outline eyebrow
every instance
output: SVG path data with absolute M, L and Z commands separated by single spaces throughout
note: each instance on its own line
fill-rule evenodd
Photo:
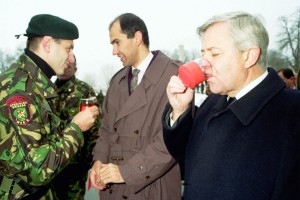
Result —
M 119 41 L 119 39 L 115 39 L 110 42 L 112 44 L 113 44 Z
M 202 49 L 201 48 L 201 52 L 209 51 L 218 50 L 218 51 L 222 49 L 215 47 L 211 47 L 206 50 Z

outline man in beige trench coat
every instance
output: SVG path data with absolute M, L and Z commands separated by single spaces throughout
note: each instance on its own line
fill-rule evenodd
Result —
M 166 94 L 166 87 L 172 75 L 177 75 L 178 68 L 178 64 L 159 51 L 149 52 L 149 39 L 147 29 L 142 19 L 133 14 L 127 13 L 119 16 L 110 24 L 109 29 L 110 41 L 113 47 L 113 55 L 117 55 L 120 59 L 124 67 L 113 76 L 105 98 L 98 140 L 94 149 L 94 161 L 93 166 L 90 172 L 90 178 L 92 185 L 100 190 L 100 199 L 105 200 L 109 199 L 114 200 L 118 199 L 143 200 L 177 200 L 181 198 L 181 180 L 179 166 L 172 158 L 168 152 L 163 141 L 161 119 L 162 113 L 168 101 Z M 132 73 L 132 69 L 139 69 L 137 86 L 131 93 L 130 89 Z

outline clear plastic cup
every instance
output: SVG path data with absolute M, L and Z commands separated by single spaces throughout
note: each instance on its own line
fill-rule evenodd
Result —
M 87 107 L 91 107 L 95 105 L 96 103 L 96 99 L 97 101 L 96 97 L 90 97 L 92 98 L 87 98 L 81 99 L 81 102 L 79 110 L 82 111 L 86 109 Z

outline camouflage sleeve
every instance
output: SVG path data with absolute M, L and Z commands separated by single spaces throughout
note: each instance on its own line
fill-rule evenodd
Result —
M 40 102 L 37 102 L 25 94 L 10 96 L 0 108 L 0 131 L 1 135 L 0 150 L 0 168 L 6 175 L 11 177 L 17 174 L 29 183 L 33 185 L 43 185 L 48 182 L 67 165 L 69 161 L 83 144 L 83 135 L 79 127 L 73 123 L 68 124 L 63 131 L 60 130 L 61 122 L 58 116 L 53 113 L 50 107 Z

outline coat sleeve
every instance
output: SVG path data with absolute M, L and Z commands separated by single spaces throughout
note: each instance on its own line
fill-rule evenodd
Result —
M 108 117 L 109 115 L 106 105 L 106 100 L 108 95 L 107 95 L 103 103 L 101 115 L 101 123 L 99 119 L 99 122 L 101 125 L 98 131 L 98 138 L 97 138 L 95 146 L 92 153 L 93 155 L 93 162 L 98 160 L 102 162 L 103 163 L 108 163 L 109 161 L 108 156 L 109 158 L 109 152 L 111 141 L 110 143 L 109 135 L 111 135 L 109 124 L 110 118 Z M 107 93 L 108 94 L 110 89 L 109 89 Z
M 69 124 L 64 130 L 60 129 L 61 125 L 60 120 L 48 107 L 42 104 L 38 103 L 31 99 L 28 104 L 23 101 L 19 101 L 17 105 L 18 107 L 2 104 L 1 108 L 0 132 L 1 130 L 0 157 L 0 167 L 5 173 L 5 175 L 11 177 L 17 174 L 24 179 L 30 184 L 35 185 L 43 185 L 47 183 L 68 164 L 69 161 L 83 144 L 83 135 L 79 127 L 73 123 Z M 22 94 L 17 97 L 25 99 L 26 100 L 31 98 L 25 95 L 27 94 Z M 3 137 L 2 133 L 5 133 L 5 137 Z M 22 121 L 21 115 L 24 120 Z
M 122 176 L 125 181 L 127 186 L 129 186 L 134 193 L 138 192 L 145 187 L 158 179 L 171 169 L 176 163 L 176 162 L 169 153 L 165 146 L 162 135 L 162 130 L 158 130 L 153 142 L 147 146 L 144 150 L 138 152 L 133 156 L 123 165 L 119 166 Z
M 110 146 L 115 142 L 117 138 L 115 136 L 112 132 L 112 130 L 111 123 L 114 117 L 112 113 L 113 113 L 112 110 L 109 110 L 108 99 L 111 99 L 111 101 L 116 101 L 119 99 L 109 97 L 113 94 L 118 93 L 118 92 L 113 91 L 114 85 L 118 81 L 114 81 L 116 76 L 124 70 L 126 69 L 124 68 L 123 68 L 113 76 L 110 82 L 108 90 L 105 97 L 103 101 L 99 123 L 101 125 L 98 131 L 98 138 L 97 138 L 95 146 L 92 153 L 93 155 L 93 162 L 98 160 L 102 162 L 103 163 L 108 163 L 109 161 Z
M 169 152 L 165 144 L 163 136 L 163 130 L 161 126 L 160 127 L 155 134 L 155 138 L 153 142 L 148 145 L 145 149 L 137 153 L 126 162 L 126 164 L 119 166 L 122 175 L 126 183 L 126 185 L 130 187 L 132 191 L 137 192 L 158 179 L 162 176 L 167 172 L 177 163 Z M 184 156 L 186 141 L 188 137 L 186 135 L 187 128 L 191 128 L 192 124 L 192 120 L 189 114 L 191 112 L 187 112 L 185 117 L 183 121 L 179 124 L 178 129 L 171 128 L 167 135 L 168 135 L 169 139 L 169 143 L 166 143 L 175 155 L 175 153 L 181 153 L 182 158 Z M 174 136 L 175 140 L 173 140 L 172 136 L 177 135 L 177 131 L 182 131 L 181 134 L 179 132 L 179 137 L 175 137 Z M 181 149 L 181 152 L 177 152 L 177 149 Z M 185 124 L 186 120 L 190 123 Z M 190 125 L 190 127 L 187 126 Z
M 168 150 L 175 160 L 179 162 L 183 162 L 184 160 L 187 143 L 190 131 L 191 131 L 192 125 L 193 124 L 192 111 L 191 106 L 175 121 L 172 127 L 169 126 L 169 117 L 171 112 L 171 108 L 169 104 L 168 104 L 165 109 L 162 116 L 163 134 L 164 142 Z

